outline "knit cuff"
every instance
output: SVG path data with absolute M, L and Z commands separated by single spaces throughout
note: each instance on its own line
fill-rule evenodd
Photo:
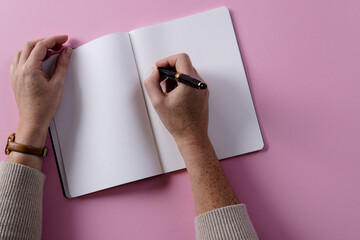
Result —
M 45 179 L 45 174 L 37 170 L 30 167 L 24 165 L 6 161 L 2 161 L 0 164 L 0 188 L 2 191 L 5 190 L 6 192 L 2 192 L 3 194 L 8 195 L 23 193 L 27 193 L 38 196 L 39 194 L 42 196 L 43 187 Z
M 200 215 L 195 218 L 196 234 L 197 240 L 213 240 L 217 239 L 230 240 L 249 240 L 249 239 L 253 240 L 258 239 L 257 235 L 249 217 L 247 213 L 246 206 L 243 204 L 237 204 L 213 210 Z
M 0 239 L 41 239 L 42 206 L 42 198 L 45 175 L 41 172 L 35 169 L 20 164 L 4 161 L 0 163 Z

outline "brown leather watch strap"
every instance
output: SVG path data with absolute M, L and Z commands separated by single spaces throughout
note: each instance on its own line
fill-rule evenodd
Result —
M 46 147 L 42 148 L 38 148 L 31 146 L 18 143 L 15 142 L 15 135 L 14 133 L 9 136 L 5 150 L 5 154 L 8 155 L 9 155 L 11 151 L 13 151 L 28 154 L 44 157 L 47 156 L 48 152 L 48 150 Z

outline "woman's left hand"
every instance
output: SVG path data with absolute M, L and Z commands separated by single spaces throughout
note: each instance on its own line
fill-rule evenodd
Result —
M 16 54 L 15 58 L 10 70 L 11 81 L 19 112 L 19 124 L 16 133 L 16 140 L 20 141 L 24 144 L 28 144 L 34 146 L 38 145 L 39 147 L 43 146 L 46 138 L 48 128 L 52 119 L 59 108 L 66 74 L 72 51 L 70 47 L 65 47 L 58 57 L 56 68 L 54 74 L 51 78 L 42 71 L 42 63 L 48 54 L 50 49 L 55 50 L 59 50 L 68 39 L 68 35 L 60 35 L 28 42 L 23 49 Z

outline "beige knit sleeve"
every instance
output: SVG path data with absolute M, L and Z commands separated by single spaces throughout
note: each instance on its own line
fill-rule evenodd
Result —
M 257 235 L 249 217 L 246 210 L 246 206 L 243 204 L 238 204 L 217 209 L 200 215 L 195 218 L 196 236 L 196 240 L 254 240 L 258 239 Z
M 30 240 L 41 239 L 42 217 L 42 198 L 45 175 L 39 171 L 29 167 L 19 164 L 7 162 L 0 162 L 0 240 L 19 240 L 25 239 Z

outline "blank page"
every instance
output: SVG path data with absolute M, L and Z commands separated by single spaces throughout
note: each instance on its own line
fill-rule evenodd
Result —
M 210 98 L 209 135 L 220 159 L 263 149 L 263 142 L 240 54 L 229 11 L 224 7 L 216 9 L 176 20 L 131 31 L 130 36 L 140 77 L 142 83 L 150 75 L 156 60 L 175 54 L 183 52 L 188 53 L 194 66 L 207 83 L 210 90 Z M 163 168 L 165 172 L 177 170 L 185 167 L 184 163 L 173 139 L 161 122 L 152 105 L 148 95 L 144 93 L 154 134 Z
M 115 33 L 99 38 L 73 50 L 73 54 L 71 60 L 65 83 L 61 105 L 52 125 L 52 134 L 58 162 L 67 197 L 74 197 L 144 178 L 162 173 L 144 100 L 128 33 Z M 55 58 L 45 62 L 44 68 L 49 70 Z

